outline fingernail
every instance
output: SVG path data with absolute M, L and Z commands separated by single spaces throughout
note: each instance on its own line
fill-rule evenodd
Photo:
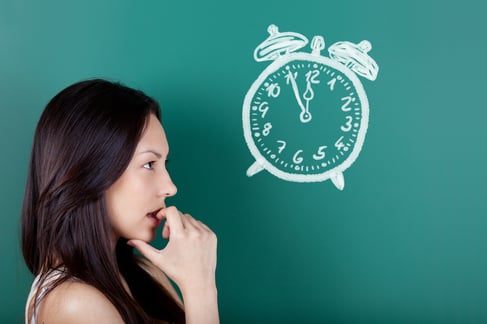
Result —
M 126 242 L 128 243 L 127 244 L 130 246 L 135 247 L 135 245 L 132 240 L 130 240 Z

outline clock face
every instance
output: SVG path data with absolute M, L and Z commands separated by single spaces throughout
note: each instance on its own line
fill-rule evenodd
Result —
M 261 74 L 249 91 L 244 102 L 244 132 L 249 148 L 256 159 L 266 169 L 278 177 L 295 181 L 323 181 L 344 170 L 352 164 L 358 155 L 363 144 L 368 122 L 368 102 L 362 86 L 356 75 L 340 63 L 321 56 L 304 53 L 295 53 L 286 55 L 275 61 Z

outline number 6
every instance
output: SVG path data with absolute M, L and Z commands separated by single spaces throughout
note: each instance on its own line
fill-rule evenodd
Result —
M 303 159 L 301 156 L 299 156 L 303 151 L 304 150 L 300 150 L 296 151 L 296 152 L 293 157 L 293 161 L 295 164 L 299 164 L 302 163 Z

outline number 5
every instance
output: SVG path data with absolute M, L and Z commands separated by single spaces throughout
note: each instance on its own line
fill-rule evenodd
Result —
M 325 148 L 326 150 L 327 146 L 320 146 L 317 152 L 317 154 L 313 154 L 313 159 L 318 160 L 324 159 L 326 154 L 325 153 Z

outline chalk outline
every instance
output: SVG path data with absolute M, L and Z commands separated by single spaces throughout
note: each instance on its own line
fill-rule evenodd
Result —
M 340 63 L 324 56 L 302 52 L 289 53 L 278 58 L 265 69 L 254 82 L 245 96 L 242 115 L 245 140 L 250 151 L 256 161 L 248 168 L 247 173 L 249 177 L 265 169 L 275 176 L 287 181 L 302 182 L 319 182 L 331 179 L 337 188 L 342 190 L 344 186 L 343 172 L 353 164 L 359 155 L 363 145 L 368 126 L 369 108 L 368 99 L 362 84 L 356 74 Z M 275 72 L 290 62 L 295 60 L 299 60 L 323 64 L 331 67 L 343 73 L 352 82 L 361 103 L 362 113 L 357 139 L 352 151 L 346 159 L 334 168 L 319 174 L 299 174 L 282 171 L 270 163 L 259 151 L 253 139 L 250 124 L 250 119 L 251 101 L 262 83 L 266 80 L 269 75 Z

